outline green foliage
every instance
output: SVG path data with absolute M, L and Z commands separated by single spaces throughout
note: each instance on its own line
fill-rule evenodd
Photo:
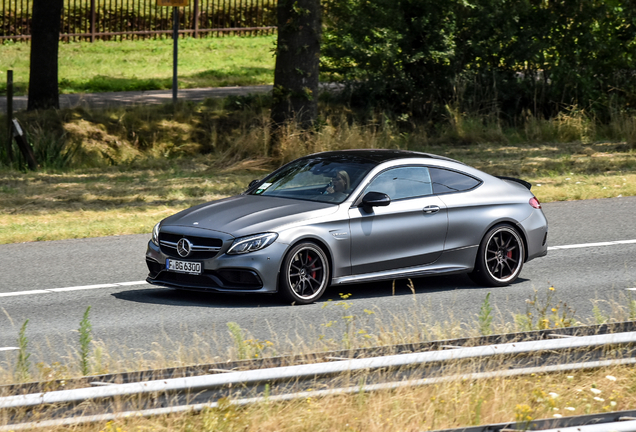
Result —
M 208 432 L 244 430 L 247 428 L 245 417 L 237 405 L 233 404 L 229 398 L 220 398 L 216 403 L 216 407 L 212 408 L 207 408 L 202 411 L 202 431 Z
M 629 319 L 633 321 L 636 320 L 636 300 L 632 298 L 631 291 L 628 299 Z
M 258 358 L 263 356 L 263 352 L 268 350 L 276 356 L 276 352 L 274 348 L 274 344 L 270 341 L 263 341 L 254 338 L 246 339 L 245 332 L 236 322 L 228 322 L 227 325 L 229 331 L 234 341 L 237 353 L 239 359 Z
M 595 302 L 593 306 L 593 314 L 595 322 L 598 325 L 607 323 L 609 320 L 609 315 L 604 314 L 597 302 Z
M 80 348 L 79 352 L 80 360 L 80 367 L 82 375 L 86 376 L 90 374 L 90 364 L 89 360 L 90 352 L 90 348 L 92 340 L 92 326 L 89 319 L 89 313 L 92 306 L 88 306 L 80 323 L 79 332 L 79 340 Z
M 245 339 L 242 330 L 238 323 L 232 322 L 228 322 L 227 326 L 234 341 L 236 346 L 239 359 L 246 359 L 246 352 Z
M 26 328 L 29 321 L 28 318 L 23 324 L 20 329 L 18 339 L 18 349 L 19 347 L 18 356 L 15 372 L 15 377 L 18 382 L 25 382 L 30 380 L 30 363 L 29 359 L 30 355 L 27 350 L 28 340 L 26 336 Z
M 548 2 L 541 0 L 452 0 L 441 2 L 433 0 L 378 1 L 342 0 L 329 7 L 323 47 L 323 69 L 343 77 L 350 83 L 352 100 L 372 106 L 383 105 L 402 112 L 441 117 L 445 116 L 443 108 L 447 103 L 462 111 L 519 116 L 525 109 L 538 116 L 554 116 L 562 107 L 577 105 L 605 119 L 615 110 L 635 105 L 636 77 L 632 72 L 636 51 L 636 18 L 633 5 L 623 1 Z
M 490 335 L 492 332 L 492 322 L 493 318 L 492 313 L 492 308 L 489 301 L 490 295 L 490 291 L 486 296 L 481 306 L 479 315 L 478 316 L 478 321 L 480 334 L 484 336 Z
M 541 298 L 536 289 L 532 298 L 526 300 L 526 309 L 525 314 L 518 314 L 514 316 L 515 322 L 521 331 L 542 330 L 553 328 L 571 327 L 577 324 L 575 317 L 575 311 L 564 302 L 556 297 L 556 289 L 550 285 L 546 293 L 545 298 Z

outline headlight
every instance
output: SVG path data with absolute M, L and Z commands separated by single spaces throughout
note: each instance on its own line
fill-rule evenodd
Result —
M 279 235 L 275 233 L 264 233 L 235 239 L 227 254 L 244 254 L 262 249 L 273 243 Z
M 159 246 L 159 233 L 161 221 L 154 226 L 154 227 L 152 231 L 152 241 L 155 245 Z

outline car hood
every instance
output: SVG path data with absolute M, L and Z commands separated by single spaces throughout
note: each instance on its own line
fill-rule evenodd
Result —
M 263 232 L 276 231 L 287 225 L 331 214 L 338 210 L 339 206 L 331 203 L 322 203 L 292 199 L 265 196 L 245 195 L 241 195 L 206 203 L 185 210 L 167 218 L 162 223 L 162 227 L 173 226 L 193 227 L 212 230 L 226 233 L 236 237 Z

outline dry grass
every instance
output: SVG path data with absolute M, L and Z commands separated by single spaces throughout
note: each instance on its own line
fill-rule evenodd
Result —
M 60 173 L 53 172 L 23 173 L 12 171 L 0 172 L 0 244 L 19 242 L 147 233 L 158 220 L 190 206 L 243 192 L 251 180 L 261 177 L 275 166 L 265 158 L 259 160 L 237 159 L 223 155 L 219 158 L 210 156 L 168 161 L 157 166 L 127 165 L 97 169 L 81 169 Z M 495 175 L 509 175 L 524 178 L 533 184 L 533 191 L 542 202 L 626 196 L 636 196 L 636 177 L 632 167 L 636 162 L 636 155 L 614 150 L 619 144 L 600 143 L 580 148 L 599 148 L 607 151 L 576 152 L 576 145 L 569 145 L 573 153 L 564 155 L 560 146 L 511 146 L 477 145 L 465 148 L 431 145 L 418 149 L 452 157 Z M 382 147 L 385 136 L 367 131 L 341 128 L 324 139 L 331 144 L 328 148 Z M 292 133 L 284 144 L 289 159 L 322 148 L 308 144 Z M 218 168 L 230 163 L 232 168 Z
M 617 298 L 593 302 L 597 305 L 593 318 L 580 322 L 553 286 L 542 292 L 538 292 L 526 301 L 526 310 L 501 311 L 493 303 L 490 323 L 484 327 L 485 319 L 478 316 L 468 317 L 456 317 L 451 306 L 446 310 L 440 310 L 427 303 L 418 303 L 415 296 L 411 306 L 402 311 L 382 310 L 378 308 L 360 310 L 349 300 L 350 294 L 341 294 L 339 299 L 324 301 L 323 308 L 328 310 L 321 322 L 299 322 L 295 327 L 301 331 L 282 334 L 266 330 L 257 325 L 252 329 L 239 327 L 236 323 L 199 334 L 185 327 L 180 328 L 181 336 L 171 340 L 163 332 L 147 343 L 152 347 L 144 351 L 130 348 L 119 341 L 97 340 L 93 342 L 90 361 L 92 374 L 114 373 L 175 367 L 197 364 L 220 363 L 237 360 L 270 358 L 286 355 L 308 356 L 315 360 L 315 353 L 340 350 L 398 345 L 524 331 L 546 329 L 585 324 L 598 324 L 636 320 L 636 302 L 629 292 L 620 294 Z M 72 338 L 53 345 L 46 342 L 42 347 L 29 342 L 28 350 L 31 354 L 31 379 L 35 381 L 47 381 L 81 376 L 76 343 Z M 17 358 L 14 354 L 0 356 L 0 385 L 20 381 L 16 375 Z
M 382 114 L 362 115 L 341 106 L 321 104 L 324 120 L 316 131 L 309 133 L 290 128 L 283 135 L 276 161 L 269 153 L 268 98 L 260 95 L 192 104 L 119 108 L 96 111 L 82 109 L 19 114 L 44 168 L 38 173 L 25 173 L 12 169 L 0 171 L 0 243 L 145 233 L 162 217 L 190 206 L 241 192 L 252 179 L 261 177 L 282 163 L 312 152 L 356 148 L 394 148 L 424 151 L 457 159 L 491 174 L 521 177 L 535 184 L 533 191 L 542 202 L 636 195 L 636 118 L 620 114 L 608 125 L 598 125 L 583 112 L 573 108 L 551 121 L 527 117 L 520 127 L 508 130 L 492 119 L 452 113 L 448 122 L 432 130 L 407 118 L 392 119 Z M 70 223 L 82 219 L 82 224 Z
M 128 169 L 121 167 L 65 173 L 23 173 L 10 172 L 0 173 L 0 244 L 7 243 L 130 234 L 147 233 L 158 220 L 193 205 L 240 193 L 252 179 L 262 176 L 265 171 L 257 166 L 250 168 L 248 164 L 237 171 L 214 169 L 203 157 L 180 166 L 151 169 Z
M 633 368 L 622 367 L 592 372 L 578 372 L 570 374 L 536 375 L 527 377 L 476 381 L 467 380 L 415 388 L 319 398 L 307 398 L 285 403 L 266 402 L 242 408 L 225 404 L 197 415 L 185 414 L 146 419 L 131 419 L 73 428 L 76 431 L 126 432 L 131 431 L 288 431 L 421 431 L 484 424 L 519 421 L 525 423 L 533 419 L 549 418 L 628 409 L 632 409 L 635 401 L 632 389 L 636 379 Z
M 534 419 L 631 409 L 636 401 L 633 390 L 636 383 L 636 373 L 633 368 L 616 366 L 598 370 L 481 380 L 457 380 L 425 386 L 367 393 L 356 392 L 347 396 L 309 397 L 287 402 L 265 402 L 240 408 L 225 402 L 200 414 L 178 414 L 147 419 L 130 418 L 119 421 L 49 430 L 100 431 L 242 431 L 306 431 L 310 430 L 347 431 L 424 430 L 513 421 L 527 422 Z M 307 355 L 333 349 L 365 347 L 462 337 L 476 336 L 484 318 L 475 317 L 473 322 L 460 323 L 450 313 L 446 321 L 438 321 L 439 311 L 428 305 L 413 303 L 405 318 L 390 311 L 357 311 L 344 293 L 341 299 L 326 303 L 325 307 L 340 309 L 342 317 L 311 327 L 302 340 L 289 341 L 286 335 L 271 335 L 271 341 L 258 340 L 246 329 L 228 329 L 213 335 L 197 336 L 187 345 L 171 340 L 157 341 L 150 352 L 133 353 L 128 348 L 101 341 L 94 342 L 90 362 L 94 373 L 129 371 L 250 358 L 270 357 L 285 354 Z M 558 296 L 558 290 L 550 287 L 527 304 L 529 309 L 510 316 L 494 315 L 493 332 L 521 331 L 522 317 L 532 313 L 531 328 L 556 328 L 562 325 L 564 316 L 574 318 Z M 39 363 L 32 378 L 44 381 L 79 376 L 77 352 L 67 343 L 64 363 Z M 629 294 L 621 294 L 620 298 L 604 303 L 595 323 L 602 317 L 605 322 L 635 319 L 636 303 Z M 13 382 L 13 362 L 2 362 L 0 366 L 0 384 Z M 478 365 L 470 361 L 448 369 L 447 374 L 472 373 Z M 226 349 L 228 336 L 235 344 Z M 31 361 L 37 362 L 37 351 Z M 8 422 L 0 416 L 0 424 Z M 495 368 L 506 367 L 496 363 Z

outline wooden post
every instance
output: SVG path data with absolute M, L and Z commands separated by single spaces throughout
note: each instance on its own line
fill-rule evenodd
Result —
M 193 33 L 194 38 L 198 38 L 199 26 L 199 0 L 194 0 L 193 11 L 194 31 L 194 35 Z
M 25 136 L 24 132 L 21 127 L 17 119 L 13 119 L 12 122 L 13 131 L 13 135 L 23 156 L 27 162 L 28 168 L 34 171 L 38 169 L 39 167 L 32 149 L 28 143 Z
M 178 31 L 179 27 L 179 8 L 175 6 L 173 9 L 173 69 L 172 98 L 173 104 L 176 104 L 177 100 L 178 88 L 177 74 L 178 64 L 178 41 L 179 35 Z
M 90 11 L 91 15 L 90 30 L 91 35 L 90 36 L 90 41 L 92 44 L 95 40 L 96 28 L 96 7 L 95 0 L 91 0 L 91 4 L 90 5 L 91 9 Z
M 10 163 L 13 162 L 12 143 L 12 129 L 13 107 L 13 70 L 8 70 L 7 73 L 7 155 Z

